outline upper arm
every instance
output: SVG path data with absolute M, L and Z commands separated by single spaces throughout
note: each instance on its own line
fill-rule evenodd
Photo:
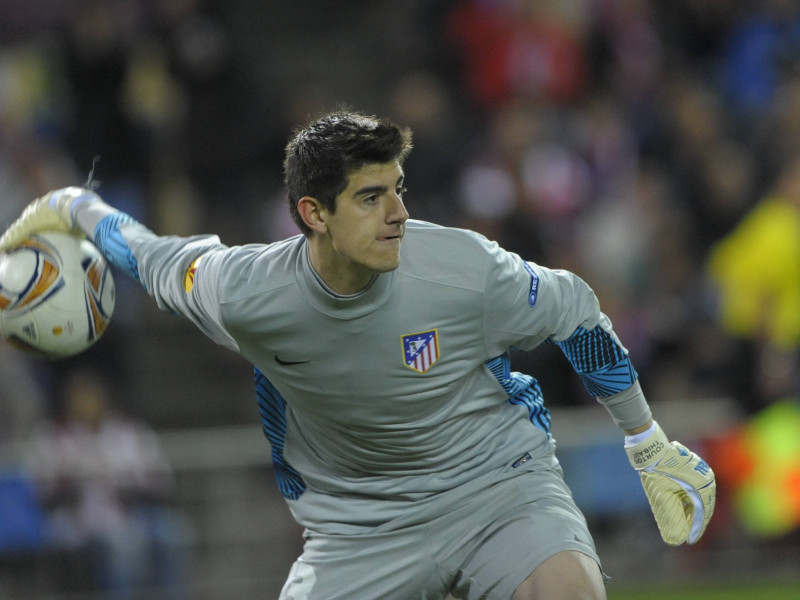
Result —
M 238 345 L 228 332 L 223 321 L 221 307 L 221 275 L 224 271 L 229 248 L 221 244 L 217 236 L 197 236 L 186 238 L 170 236 L 157 236 L 145 228 L 124 226 L 122 232 L 132 255 L 136 261 L 140 281 L 147 291 L 156 301 L 160 309 L 178 314 L 193 322 L 201 331 L 215 342 L 238 352 Z
M 491 351 L 498 354 L 511 346 L 529 351 L 546 340 L 559 347 L 583 381 L 590 395 L 602 398 L 611 396 L 629 388 L 637 379 L 637 374 L 624 347 L 613 330 L 611 322 L 601 310 L 597 298 L 590 286 L 578 276 L 568 271 L 551 269 L 523 261 L 514 254 L 500 253 L 489 275 L 487 314 L 488 330 Z
M 603 318 L 595 294 L 585 282 L 574 274 L 567 271 L 550 269 L 533 263 L 523 261 L 519 256 L 497 248 L 487 270 L 484 297 L 484 307 L 487 344 L 492 352 L 499 353 L 512 346 L 525 350 L 531 350 L 546 340 L 563 340 L 569 338 L 578 327 L 593 329 Z

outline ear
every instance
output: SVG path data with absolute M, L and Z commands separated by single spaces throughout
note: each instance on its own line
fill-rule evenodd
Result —
M 319 233 L 325 233 L 327 230 L 327 225 L 325 219 L 327 212 L 324 206 L 315 198 L 309 196 L 305 196 L 298 200 L 297 207 L 298 213 L 306 225 L 313 231 Z

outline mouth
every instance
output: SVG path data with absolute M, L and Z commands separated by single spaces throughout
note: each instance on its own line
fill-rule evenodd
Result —
M 401 233 L 391 235 L 379 236 L 376 241 L 383 242 L 392 242 L 396 241 L 398 242 L 402 240 L 403 234 Z

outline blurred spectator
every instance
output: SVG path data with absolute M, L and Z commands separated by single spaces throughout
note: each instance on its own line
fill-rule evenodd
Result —
M 181 184 L 189 187 L 193 205 L 182 204 L 177 212 L 176 224 L 185 228 L 179 221 L 199 211 L 202 227 L 212 227 L 227 244 L 244 243 L 254 234 L 253 195 L 266 154 L 276 142 L 274 107 L 264 108 L 261 87 L 264 82 L 254 77 L 251 60 L 239 60 L 249 49 L 239 47 L 241 40 L 234 34 L 226 17 L 230 11 L 221 3 L 204 0 L 164 0 L 158 3 L 153 26 L 173 86 L 180 95 L 181 115 L 164 152 L 159 155 L 160 161 L 171 166 L 172 172 L 165 175 L 187 178 Z M 170 196 L 164 195 L 163 202 L 172 202 Z
M 719 321 L 725 332 L 738 342 L 743 358 L 740 365 L 747 378 L 740 387 L 741 400 L 751 412 L 776 399 L 797 394 L 797 351 L 800 344 L 800 155 L 796 153 L 786 160 L 766 194 L 732 231 L 713 248 L 709 257 L 709 273 L 719 292 Z
M 167 504 L 173 491 L 173 481 L 171 471 L 154 432 L 142 422 L 130 418 L 111 408 L 109 400 L 111 390 L 98 371 L 80 368 L 66 375 L 63 385 L 63 412 L 57 418 L 42 424 L 33 436 L 27 463 L 40 491 L 41 501 L 47 513 L 46 543 L 68 552 L 71 557 L 69 568 L 88 564 L 92 584 L 96 590 L 108 593 L 111 598 L 134 598 L 145 591 L 166 598 L 178 594 L 180 581 L 179 546 L 181 542 L 180 530 Z
M 637 120 L 637 111 L 657 92 L 661 79 L 664 48 L 656 29 L 657 20 L 652 12 L 658 7 L 645 0 L 595 0 L 592 4 L 592 10 L 586 12 L 592 16 L 595 22 L 587 33 L 588 46 L 586 50 L 589 67 L 587 74 L 592 85 L 586 92 L 615 93 L 620 99 L 620 104 L 626 105 L 631 120 Z
M 43 385 L 49 374 L 45 367 L 34 371 L 32 361 L 4 340 L 0 340 L 0 457 L 4 461 L 16 461 L 20 458 L 19 453 L 22 444 L 30 435 L 35 424 L 41 420 L 45 409 L 45 390 Z
M 42 514 L 36 501 L 33 483 L 21 467 L 25 445 L 35 425 L 40 422 L 45 410 L 45 383 L 48 373 L 45 366 L 36 364 L 20 351 L 12 347 L 7 341 L 0 339 L 0 597 L 3 592 L 3 558 L 33 553 L 40 546 L 42 537 Z
M 147 133 L 133 117 L 126 104 L 126 93 L 133 51 L 141 33 L 141 9 L 138 3 L 123 1 L 88 0 L 77 5 L 64 31 L 62 53 L 66 90 L 70 112 L 64 124 L 66 146 L 79 169 L 88 173 L 95 157 L 100 156 L 98 179 L 104 183 L 104 194 L 133 215 L 143 218 L 146 213 L 145 202 L 150 157 Z
M 63 107 L 56 99 L 60 96 L 60 71 L 52 65 L 47 54 L 53 49 L 43 41 L 35 41 L 0 51 L 0 198 L 0 224 L 5 228 L 33 198 L 67 182 L 80 183 L 85 177 L 79 178 L 59 136 Z
M 742 15 L 727 37 L 723 57 L 724 96 L 731 109 L 744 119 L 757 118 L 771 109 L 779 86 L 787 75 L 797 75 L 800 58 L 800 6 L 792 0 L 765 0 L 753 4 L 746 13 Z
M 536 0 L 503 0 L 492 2 L 474 0 L 456 5 L 448 21 L 448 34 L 461 51 L 467 84 L 479 106 L 492 109 L 503 105 L 514 96 L 566 103 L 575 100 L 584 90 L 586 82 L 586 60 L 584 49 L 588 3 L 580 0 L 569 2 L 543 2 Z
M 410 127 L 414 132 L 414 150 L 407 159 L 405 167 L 410 176 L 410 192 L 407 203 L 414 218 L 445 224 L 452 224 L 456 219 L 456 204 L 454 196 L 453 182 L 467 152 L 469 137 L 467 125 L 468 115 L 454 99 L 445 82 L 434 74 L 426 71 L 413 71 L 398 80 L 391 90 L 388 116 L 397 122 Z
M 797 152 L 800 147 L 800 72 L 791 76 L 787 76 L 778 89 L 772 107 L 752 127 L 751 159 L 759 168 L 757 174 L 762 176 L 758 183 L 763 186 L 765 177 L 768 185 L 768 174 L 777 170 L 786 158 Z M 800 70 L 800 61 L 797 62 L 798 68 Z

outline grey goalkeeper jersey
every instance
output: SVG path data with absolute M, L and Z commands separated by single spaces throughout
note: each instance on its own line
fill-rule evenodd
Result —
M 271 443 L 277 482 L 298 522 L 310 529 L 333 533 L 361 531 L 365 528 L 400 526 L 418 507 L 479 488 L 484 477 L 533 458 L 555 466 L 548 414 L 535 378 L 510 371 L 507 351 L 512 347 L 529 350 L 547 340 L 559 343 L 579 373 L 604 372 L 593 395 L 610 396 L 633 386 L 636 376 L 590 288 L 576 275 L 529 263 L 473 232 L 408 221 L 398 270 L 377 275 L 369 287 L 355 296 L 337 297 L 324 286 L 309 263 L 306 238 L 299 236 L 277 243 L 226 247 L 215 236 L 159 237 L 136 222 L 99 223 L 94 239 L 113 261 L 130 269 L 161 307 L 189 318 L 212 340 L 242 355 L 255 366 L 258 401 L 265 432 Z

